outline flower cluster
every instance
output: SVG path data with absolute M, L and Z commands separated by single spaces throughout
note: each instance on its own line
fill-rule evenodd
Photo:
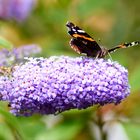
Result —
M 29 45 L 28 45 L 17 47 L 19 48 L 14 48 L 10 51 L 6 49 L 2 49 L 0 52 L 0 66 L 8 66 L 13 65 L 13 64 L 22 62 L 25 56 L 26 57 L 32 56 L 34 55 L 41 52 L 41 48 L 37 45 L 33 44 Z
M 8 66 L 9 65 L 11 61 L 13 61 L 14 58 L 13 57 L 10 53 L 11 52 L 6 49 L 2 49 L 0 52 L 0 66 Z
M 41 48 L 37 45 L 33 44 L 29 45 L 27 45 L 21 46 L 17 48 L 14 48 L 11 53 L 12 54 L 15 56 L 15 62 L 22 62 L 24 57 L 27 57 L 32 56 L 41 52 Z
M 31 11 L 35 3 L 35 0 L 0 0 L 0 18 L 5 19 L 14 19 L 18 21 L 21 21 L 26 19 Z
M 12 89 L 10 89 L 8 97 L 11 108 L 11 112 L 16 115 L 20 115 L 29 116 L 35 113 L 44 114 L 55 114 L 66 110 L 73 109 L 83 109 L 91 106 L 97 104 L 102 105 L 112 103 L 117 104 L 121 102 L 125 98 L 130 94 L 130 88 L 128 82 L 128 74 L 127 70 L 116 62 L 112 62 L 111 60 L 98 59 L 94 59 L 85 57 L 80 57 L 74 58 L 63 56 L 58 57 L 51 57 L 47 59 L 41 58 L 28 58 L 26 63 L 15 67 L 13 72 L 11 78 Z

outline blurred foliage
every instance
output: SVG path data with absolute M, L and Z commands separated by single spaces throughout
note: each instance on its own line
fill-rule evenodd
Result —
M 136 122 L 132 122 L 130 123 L 124 124 L 124 126 L 128 135 L 130 140 L 139 140 L 140 136 L 139 131 L 140 127 L 139 123 L 137 124 Z
M 105 1 L 101 0 L 38 0 L 36 6 L 27 20 L 23 22 L 9 21 L 0 21 L 0 33 L 2 37 L 10 42 L 0 39 L 0 45 L 7 47 L 7 43 L 12 42 L 13 46 L 18 46 L 29 43 L 38 44 L 42 47 L 43 51 L 41 56 L 48 57 L 52 55 L 60 55 L 79 56 L 69 47 L 69 43 L 70 37 L 67 33 L 67 30 L 65 25 L 67 21 L 71 21 L 78 25 L 92 35 L 96 40 L 101 39 L 99 43 L 100 45 L 107 46 L 107 48 L 120 44 L 120 43 L 133 41 L 140 40 L 139 36 L 140 32 L 140 21 L 139 10 L 140 0 L 120 0 L 116 1 L 110 0 Z M 87 140 L 93 139 L 93 138 L 89 129 L 89 124 L 94 113 L 95 113 L 95 109 L 91 108 L 84 111 L 70 111 L 62 114 L 55 117 L 55 121 L 53 120 L 49 122 L 52 123 L 50 129 L 48 126 L 49 121 L 48 116 L 35 116 L 26 118 L 24 117 L 13 117 L 11 114 L 7 113 L 7 105 L 1 103 L 0 114 L 0 119 L 1 123 L 0 128 L 0 140 L 8 140 L 6 139 L 14 140 L 20 140 L 24 139 L 29 140 Z M 113 109 L 117 116 L 123 116 L 127 117 L 131 120 L 137 118 L 137 124 L 133 123 L 125 123 L 124 127 L 130 139 L 131 140 L 136 140 L 140 139 L 139 129 L 140 125 L 140 102 L 139 104 L 140 96 L 140 86 L 139 82 L 140 78 L 140 48 L 132 47 L 134 48 L 124 49 L 120 50 L 113 54 L 112 55 L 112 59 L 117 61 L 129 69 L 129 73 L 131 88 L 131 96 L 118 106 L 115 106 Z M 53 118 L 55 116 L 50 116 Z
M 14 45 L 10 43 L 12 42 L 10 42 L 5 39 L 1 37 L 0 38 L 0 47 L 2 48 L 11 49 L 13 46 Z

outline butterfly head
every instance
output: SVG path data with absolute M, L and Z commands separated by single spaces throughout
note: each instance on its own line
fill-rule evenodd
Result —
M 68 33 L 72 36 L 74 36 L 72 35 L 76 33 L 76 29 L 74 28 L 76 28 L 74 24 L 73 23 L 68 21 L 66 24 L 66 25 L 68 29 Z
M 77 26 L 73 24 L 73 23 L 68 21 L 66 24 L 66 25 L 68 29 L 68 33 L 73 37 L 77 37 L 77 33 L 79 36 L 81 34 L 85 34 L 85 31 L 81 29 Z
M 68 21 L 66 24 L 66 25 L 68 28 L 69 29 L 76 27 L 75 26 L 73 23 Z

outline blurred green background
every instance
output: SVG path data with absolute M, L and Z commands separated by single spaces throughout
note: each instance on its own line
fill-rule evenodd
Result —
M 0 21 L 0 35 L 13 43 L 17 47 L 24 44 L 39 44 L 43 50 L 40 56 L 47 57 L 54 55 L 80 56 L 70 48 L 69 43 L 70 37 L 67 33 L 67 30 L 65 25 L 67 21 L 72 21 L 90 34 L 93 38 L 97 40 L 100 45 L 110 48 L 119 44 L 126 42 L 136 41 L 140 40 L 140 13 L 139 9 L 140 5 L 140 0 L 92 0 L 38 0 L 30 16 L 24 22 L 8 21 Z M 22 139 L 29 140 L 96 140 L 92 128 L 91 130 L 92 118 L 96 118 L 96 112 L 97 108 L 95 107 L 80 111 L 74 110 L 63 113 L 56 116 L 52 115 L 45 116 L 35 115 L 31 117 L 15 117 L 8 113 L 8 109 L 4 103 L 1 103 L 2 109 L 0 111 L 0 140 L 18 140 Z M 139 140 L 140 138 L 140 89 L 140 46 L 131 48 L 119 50 L 111 55 L 113 60 L 117 61 L 128 69 L 131 88 L 131 95 L 118 106 L 114 106 L 110 105 L 103 107 L 103 114 L 109 113 L 107 111 L 112 111 L 114 115 L 113 120 L 117 120 L 121 117 L 128 121 L 119 121 L 124 129 L 126 134 L 130 140 Z

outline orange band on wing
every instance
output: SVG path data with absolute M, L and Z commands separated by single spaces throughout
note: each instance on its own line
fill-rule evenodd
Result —
M 92 38 L 81 35 L 77 34 L 73 34 L 73 37 L 77 38 L 78 37 L 83 38 L 90 41 L 94 41 Z
M 122 44 L 123 45 L 119 45 L 120 48 L 127 48 L 126 45 Z

